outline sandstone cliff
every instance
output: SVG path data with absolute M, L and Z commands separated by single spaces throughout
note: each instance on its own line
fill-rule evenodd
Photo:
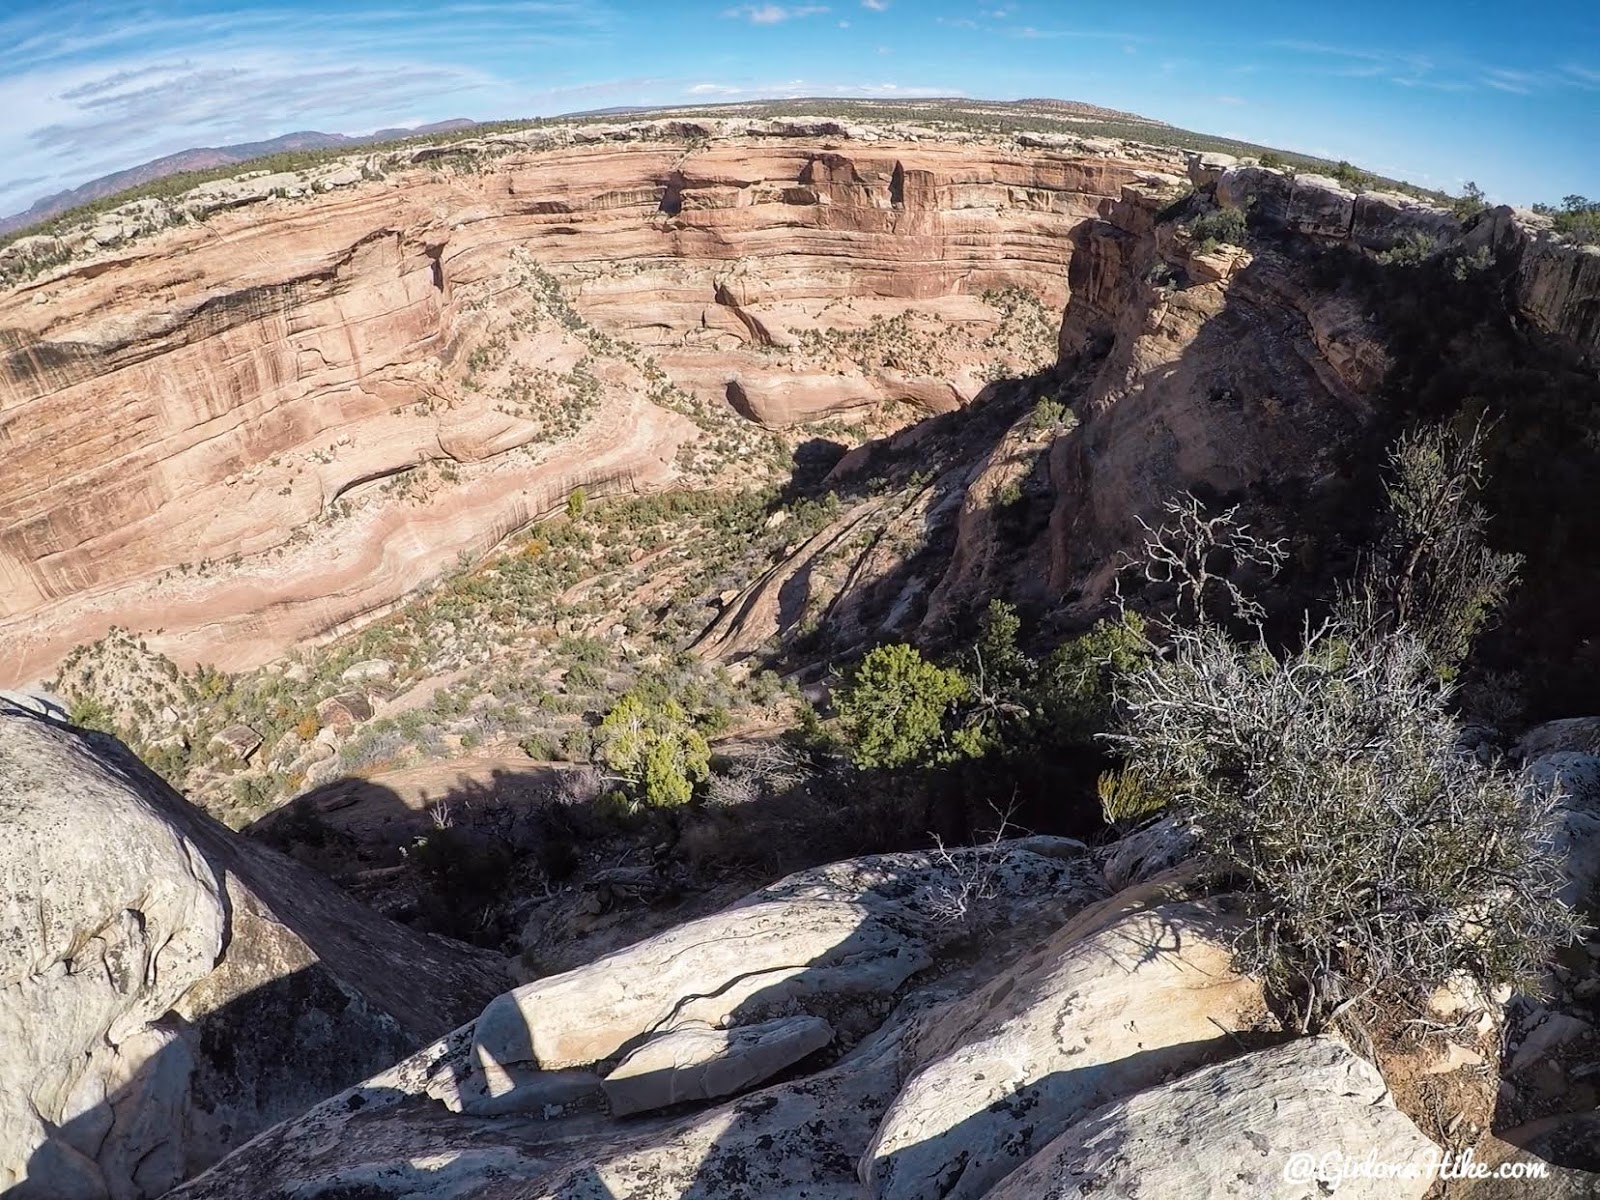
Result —
M 1492 247 L 1511 268 L 1509 292 L 1525 320 L 1591 355 L 1600 343 L 1600 253 L 1554 242 L 1526 217 L 1497 209 L 1470 228 L 1416 199 L 1195 155 L 1185 185 L 1172 150 L 1055 136 L 1002 140 L 834 122 L 664 121 L 532 131 L 366 158 L 307 173 L 207 184 L 171 202 L 138 201 L 45 248 L 18 243 L 5 252 L 67 259 L 0 297 L 0 420 L 15 469 L 0 482 L 0 632 L 11 645 L 0 683 L 34 679 L 117 619 L 184 663 L 221 658 L 245 668 L 382 611 L 460 558 L 475 557 L 582 485 L 590 492 L 784 480 L 791 451 L 829 417 L 850 417 L 849 440 L 971 402 L 993 380 L 1062 362 L 1084 430 L 1052 441 L 1047 474 L 1031 481 L 1029 448 L 995 444 L 967 482 L 949 578 L 925 582 L 935 623 L 994 582 L 996 494 L 1042 486 L 1052 498 L 1051 537 L 1024 556 L 1054 596 L 1103 593 L 1104 567 L 1159 497 L 1189 485 L 1224 494 L 1313 484 L 1371 412 L 1389 360 L 1371 313 L 1312 286 L 1295 252 L 1197 252 L 1162 214 L 1189 187 L 1287 241 L 1384 253 L 1411 237 Z
M 72 261 L 0 296 L 0 419 L 13 469 L 0 484 L 0 632 L 11 646 L 0 681 L 32 679 L 115 620 L 161 634 L 156 643 L 185 663 L 220 658 L 245 668 L 374 612 L 560 502 L 573 488 L 650 490 L 736 468 L 745 484 L 771 470 L 772 445 L 733 413 L 773 427 L 902 402 L 924 412 L 966 402 L 994 375 L 1030 370 L 1048 361 L 1075 228 L 1149 167 L 1136 159 L 899 139 L 889 130 L 693 130 L 647 126 L 610 137 L 592 130 L 492 148 L 452 147 L 378 170 L 329 172 L 318 180 L 210 185 L 159 213 L 147 202 L 89 232 Z

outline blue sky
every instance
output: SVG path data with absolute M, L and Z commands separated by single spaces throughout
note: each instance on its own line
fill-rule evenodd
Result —
M 350 133 L 452 117 L 513 118 L 608 106 L 793 95 L 1058 97 L 1132 110 L 1183 126 L 1332 157 L 1450 191 L 1473 178 L 1498 199 L 1520 203 L 1577 193 L 1600 197 L 1600 5 L 1591 0 L 1527 0 L 1514 6 L 1459 0 L 1348 0 L 1337 6 L 1256 0 L 1106 5 L 1010 0 L 800 0 L 790 3 L 671 0 L 0 0 L 0 213 L 15 211 L 48 193 L 180 148 L 260 139 L 307 128 Z

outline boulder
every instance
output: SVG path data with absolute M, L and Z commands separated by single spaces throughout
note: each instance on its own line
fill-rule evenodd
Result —
M 1290 202 L 1294 187 L 1294 178 L 1260 166 L 1239 165 L 1222 172 L 1215 186 L 1215 195 L 1218 203 L 1227 208 L 1248 209 L 1253 219 L 1268 228 L 1283 229 L 1289 222 Z
M 1600 717 L 1579 717 L 1546 722 L 1527 731 L 1514 745 L 1513 754 L 1520 759 L 1529 760 L 1556 753 L 1600 754 Z
M 1592 1033 L 1594 1028 L 1587 1022 L 1563 1012 L 1541 1009 L 1523 1027 L 1521 1039 L 1513 1044 L 1513 1052 L 1505 1071 L 1509 1075 L 1516 1075 L 1531 1069 L 1547 1059 L 1553 1052 L 1563 1045 Z
M 393 678 L 395 671 L 395 663 L 386 659 L 372 659 L 358 662 L 345 669 L 340 676 L 341 682 L 350 686 L 374 683 L 386 683 Z
M 262 736 L 247 725 L 235 724 L 225 728 L 211 738 L 211 744 L 225 751 L 238 763 L 247 763 L 260 747 L 263 741 Z
M 19 238 L 5 245 L 0 247 L 0 265 L 5 265 L 48 260 L 62 255 L 66 250 L 66 246 L 59 238 L 45 235 L 32 235 Z
M 542 1071 L 586 1066 L 616 1057 L 641 1037 L 687 1023 L 730 1024 L 771 1011 L 803 1007 L 808 998 L 860 1006 L 893 994 L 910 976 L 932 962 L 925 945 L 875 916 L 867 906 L 841 901 L 825 901 L 798 906 L 782 902 L 755 903 L 686 924 L 576 970 L 519 988 L 492 1001 L 477 1021 L 474 1043 L 475 1070 L 485 1078 L 490 1096 L 502 1096 L 514 1083 L 506 1068 L 524 1064 Z
M 1460 223 L 1451 212 L 1402 193 L 1369 191 L 1358 194 L 1354 201 L 1350 237 L 1356 243 L 1367 250 L 1386 251 L 1410 237 L 1419 237 L 1445 245 L 1460 236 Z
M 1215 184 L 1216 199 L 1224 207 L 1249 210 L 1254 221 L 1266 228 L 1302 233 L 1321 238 L 1343 240 L 1351 236 L 1357 195 L 1330 177 L 1311 174 L 1285 175 L 1264 167 L 1239 165 L 1221 169 Z
M 468 1042 L 453 1034 L 363 1085 L 334 1097 L 261 1138 L 170 1196 L 167 1200 L 260 1200 L 264 1197 L 358 1196 L 375 1200 L 594 1200 L 721 1196 L 729 1200 L 789 1197 L 811 1200 L 854 1200 L 861 1195 L 855 1163 L 896 1085 L 899 1044 L 892 1036 L 863 1047 L 846 1061 L 804 1079 L 780 1084 L 673 1122 L 623 1126 L 596 1122 L 592 1113 L 572 1114 L 569 1124 L 535 1126 L 544 1136 L 530 1137 L 527 1118 L 451 1116 L 407 1099 L 436 1092 L 465 1064 Z M 564 1120 L 552 1106 L 550 1121 Z
M 323 190 L 330 190 L 353 186 L 360 183 L 363 177 L 360 169 L 355 166 L 346 165 L 335 169 L 318 177 L 316 185 Z
M 1096 909 L 1085 913 L 1003 978 L 949 1014 L 921 1039 L 919 1058 L 881 1123 L 861 1166 L 867 1195 L 882 1200 L 917 1200 L 933 1194 L 952 1200 L 979 1197 L 1044 1145 L 1097 1107 L 1238 1050 L 1236 1034 L 1257 1025 L 1265 1010 L 1259 985 L 1233 971 L 1227 940 L 1232 923 L 1211 903 L 1178 903 L 1122 915 L 1095 929 Z
M 937 915 L 963 886 L 963 871 L 984 871 L 995 919 L 1004 922 L 1010 909 L 1051 901 L 1071 912 L 1105 894 L 1080 843 L 1041 837 L 936 859 L 921 855 L 890 855 L 801 872 L 752 895 L 728 910 L 689 922 L 569 972 L 531 983 L 498 997 L 486 1007 L 474 1026 L 472 1077 L 461 1082 L 465 1103 L 481 1104 L 484 1096 L 501 1108 L 533 1072 L 589 1067 L 624 1055 L 642 1040 L 685 1026 L 735 1027 L 799 1013 L 824 1018 L 849 1043 L 877 1025 L 891 998 L 912 975 L 930 965 L 934 948 L 958 934 L 960 928 Z
M 1506 1164 L 1524 1164 L 1520 1178 L 1489 1173 L 1482 1178 L 1465 1181 L 1458 1194 L 1462 1200 L 1591 1200 L 1600 1195 L 1600 1112 L 1588 1111 L 1547 1118 L 1501 1132 L 1497 1138 L 1488 1140 L 1479 1156 L 1488 1167 L 1511 1170 Z
M 1563 797 L 1556 812 L 1556 825 L 1550 836 L 1568 880 L 1561 893 L 1568 906 L 1579 907 L 1600 887 L 1600 755 L 1558 750 L 1529 760 L 1524 767 L 1529 775 L 1538 785 L 1560 788 Z
M 1432 1186 L 1440 1150 L 1397 1110 L 1378 1071 L 1334 1038 L 1318 1036 L 1247 1054 L 1143 1091 L 1090 1113 L 1047 1145 L 988 1194 L 989 1200 L 1078 1200 L 1089 1197 L 1183 1197 L 1187 1200 L 1233 1200 L 1240 1197 L 1272 1197 L 1276 1200 L 1318 1200 L 1331 1194 L 1358 1200 L 1419 1200 Z M 1359 1168 L 1369 1156 L 1378 1164 L 1395 1164 L 1402 1177 L 1363 1178 L 1356 1172 L 1341 1177 L 1336 1164 Z M 1320 1179 L 1308 1155 L 1327 1166 Z
M 602 961 L 607 968 L 550 980 L 574 995 L 561 1014 L 595 1038 L 598 1023 L 586 1020 L 571 981 L 586 978 L 609 1009 L 607 1040 L 630 1028 L 639 1030 L 616 1055 L 635 1066 L 668 1057 L 700 1079 L 713 1087 L 748 1086 L 741 1077 L 820 1040 L 824 1021 L 833 1029 L 836 1064 L 675 1121 L 607 1123 L 601 1088 L 616 1089 L 628 1076 L 601 1081 L 590 1069 L 541 1070 L 523 1063 L 504 1069 L 516 1086 L 491 1096 L 478 1064 L 479 1029 L 470 1024 L 265 1135 L 177 1193 L 172 1200 L 335 1194 L 516 1200 L 539 1196 L 591 1200 L 609 1196 L 860 1197 L 856 1166 L 898 1085 L 907 1025 L 976 988 L 971 978 L 985 977 L 1066 916 L 1105 896 L 1083 844 L 1060 838 L 1030 838 L 983 849 L 875 856 L 802 872 L 749 896 L 725 914 L 727 926 L 694 922 L 695 937 L 660 935 Z M 813 973 L 780 981 L 793 985 L 778 1014 L 757 1003 L 723 1024 L 675 1019 L 677 1010 L 715 1011 L 718 991 L 741 988 L 737 959 L 757 964 L 775 957 L 760 945 L 763 937 L 803 954 L 818 913 L 851 903 L 872 914 L 878 929 L 933 958 L 959 938 L 966 948 L 939 980 L 913 984 L 900 998 L 863 994 L 848 970 L 849 947 L 822 955 Z M 977 942 L 977 962 L 967 927 L 929 915 L 976 873 L 982 874 L 993 924 Z M 733 1045 L 759 1045 L 764 1063 L 728 1059 L 720 1066 L 680 1035 L 690 1030 Z M 766 931 L 732 944 L 745 909 L 759 909 Z M 617 995 L 620 981 L 651 991 L 633 1012 Z M 534 1007 L 530 1012 L 543 1030 L 559 1019 Z M 674 995 L 644 968 L 672 976 Z M 882 961 L 867 947 L 862 969 Z M 792 929 L 784 929 L 774 906 L 783 906 Z
M 1225 171 L 1239 165 L 1239 160 L 1234 156 L 1222 153 L 1191 153 L 1187 159 L 1187 171 L 1188 179 L 1195 188 L 1205 190 L 1214 189 Z
M 1107 848 L 1103 870 L 1107 884 L 1113 892 L 1144 882 L 1188 860 L 1197 852 L 1199 845 L 1198 831 L 1191 823 L 1172 816 L 1167 816 L 1146 827 L 1123 837 Z
M 215 968 L 228 932 L 227 901 L 218 875 L 201 847 L 173 827 L 159 809 L 134 792 L 90 741 L 40 720 L 0 714 L 0 866 L 5 882 L 0 907 L 0 1189 L 11 1195 L 71 1199 L 117 1195 L 156 1196 L 182 1179 L 181 1113 L 190 1105 L 189 1055 L 172 1053 L 154 1024 Z M 135 1178 L 139 1163 L 153 1154 L 155 1159 Z
M 1344 239 L 1349 236 L 1352 228 L 1356 195 L 1333 178 L 1314 174 L 1300 174 L 1293 181 L 1286 221 L 1289 229 L 1322 238 Z
M 1518 305 L 1543 331 L 1568 339 L 1592 362 L 1600 353 L 1600 308 L 1593 299 L 1600 291 L 1600 247 L 1558 241 L 1548 235 L 1529 236 L 1516 221 L 1508 221 L 1512 229 L 1506 241 L 1522 250 L 1515 286 Z
M 367 1076 L 469 1016 L 507 978 L 499 957 L 419 935 L 372 913 L 325 879 L 259 844 L 243 839 L 190 805 L 113 739 L 0 705 L 0 1076 L 0 1188 L 9 1196 L 135 1200 L 157 1196 L 266 1127 Z
M 1047 132 L 1024 132 L 1017 135 L 1017 143 L 1024 148 L 1055 150 L 1078 150 L 1082 144 L 1081 139 L 1072 135 Z
M 7 707 L 50 718 L 65 720 L 68 716 L 68 707 L 65 701 L 52 693 L 40 690 L 20 690 L 0 689 L 0 711 Z
M 613 1116 L 623 1116 L 667 1107 L 684 1102 L 719 1098 L 744 1092 L 828 1045 L 834 1038 L 832 1027 L 820 1018 L 799 1015 L 726 1030 L 709 1027 L 682 1027 L 650 1040 L 628 1054 L 604 1080 L 603 1088 Z
M 346 734 L 353 730 L 356 726 L 372 719 L 373 709 L 369 699 L 363 693 L 345 692 L 325 699 L 316 706 L 316 714 L 322 726 L 339 734 Z

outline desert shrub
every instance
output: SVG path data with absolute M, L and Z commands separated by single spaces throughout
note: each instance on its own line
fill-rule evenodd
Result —
M 1035 437 L 1051 436 L 1071 430 L 1077 423 L 1077 417 L 1066 404 L 1058 399 L 1047 397 L 1038 401 L 1032 411 L 1029 422 L 1031 431 Z
M 448 825 L 415 840 L 405 854 L 427 881 L 434 900 L 424 905 L 424 915 L 434 930 L 470 940 L 482 929 L 493 906 L 503 898 L 515 861 L 507 848 L 472 831 Z
M 1097 781 L 1097 792 L 1105 822 L 1116 830 L 1130 829 L 1163 811 L 1171 800 L 1170 790 L 1144 772 L 1134 769 L 1126 769 L 1119 771 L 1101 773 Z
M 706 780 L 710 772 L 710 748 L 705 736 L 675 699 L 647 698 L 632 692 L 624 695 L 603 718 L 596 733 L 598 759 L 625 782 L 644 803 L 660 807 L 676 807 L 691 800 L 695 785 Z
M 587 507 L 587 495 L 585 487 L 580 486 L 573 489 L 568 498 L 565 509 L 568 520 L 577 521 L 582 517 Z
M 1220 208 L 1200 215 L 1189 222 L 1187 228 L 1199 252 L 1208 253 L 1222 244 L 1245 246 L 1247 233 L 1247 221 L 1245 213 L 1240 209 Z
M 1098 621 L 1088 632 L 1057 647 L 1044 662 L 1036 687 L 1037 709 L 1046 740 L 1058 745 L 1088 746 L 1112 724 L 1117 682 L 1123 675 L 1142 666 L 1151 651 L 1144 620 L 1130 609 L 1115 618 Z
M 548 762 L 556 759 L 560 749 L 558 743 L 547 733 L 540 732 L 527 734 L 518 743 L 519 747 L 528 757 L 537 761 Z
M 1284 170 L 1289 169 L 1290 165 L 1282 156 L 1273 151 L 1266 151 L 1259 156 L 1258 162 L 1261 167 L 1277 170 Z
M 574 662 L 592 665 L 601 665 L 607 663 L 612 655 L 612 650 L 606 642 L 598 638 L 582 635 L 569 635 L 563 637 L 558 641 L 556 649 L 558 654 Z
M 562 737 L 560 745 L 561 755 L 566 761 L 578 763 L 591 762 L 594 757 L 596 745 L 595 731 L 583 724 L 570 730 Z
M 1534 204 L 1535 211 L 1551 217 L 1554 231 L 1579 244 L 1600 244 L 1600 201 L 1592 201 L 1583 196 L 1574 194 L 1565 197 L 1559 206 Z
M 255 775 L 247 775 L 234 778 L 231 782 L 231 795 L 236 806 L 247 811 L 255 811 L 267 807 L 276 800 L 279 790 L 279 782 L 276 777 L 266 777 Z
M 937 762 L 955 754 L 948 723 L 957 702 L 969 695 L 969 685 L 959 671 L 939 667 L 925 659 L 914 647 L 899 642 L 872 650 L 849 674 L 835 698 L 852 759 L 861 768 L 892 768 Z
M 1331 177 L 1352 190 L 1359 191 L 1371 187 L 1374 178 L 1369 174 L 1355 167 L 1347 161 L 1341 160 L 1333 167 L 1329 173 Z
M 1354 624 L 1407 630 L 1420 641 L 1429 661 L 1444 679 L 1454 678 L 1482 630 L 1516 584 L 1521 559 L 1487 548 L 1488 514 L 1476 499 L 1482 484 L 1481 430 L 1463 436 L 1441 427 L 1425 427 L 1401 436 L 1389 455 L 1385 520 L 1348 606 Z
M 1417 1000 L 1463 969 L 1489 984 L 1530 980 L 1552 950 L 1576 934 L 1574 918 L 1556 898 L 1561 873 L 1544 840 L 1550 802 L 1523 782 L 1457 751 L 1458 729 L 1422 641 L 1402 628 L 1372 638 L 1349 626 L 1330 621 L 1295 650 L 1273 655 L 1258 642 L 1237 643 L 1215 622 L 1173 630 L 1168 654 L 1125 677 L 1126 719 L 1111 739 L 1137 771 L 1171 783 L 1173 800 L 1195 818 L 1208 848 L 1232 865 L 1248 889 L 1251 917 L 1237 947 L 1244 967 L 1305 996 L 1306 1026 L 1349 999 L 1374 990 Z
M 120 737 L 114 715 L 108 707 L 96 697 L 89 695 L 80 695 L 73 698 L 69 706 L 68 719 L 71 724 L 82 728 L 95 730 Z
M 602 675 L 586 662 L 579 662 L 568 669 L 563 679 L 563 685 L 568 692 L 591 692 L 600 688 L 603 683 Z
M 1378 253 L 1375 257 L 1380 264 L 1387 266 L 1417 266 L 1431 259 L 1439 250 L 1439 238 L 1413 230 L 1406 232 L 1393 248 Z
M 1488 209 L 1487 196 L 1475 182 L 1468 181 L 1464 186 L 1462 195 L 1451 202 L 1452 210 L 1460 220 L 1471 220 Z

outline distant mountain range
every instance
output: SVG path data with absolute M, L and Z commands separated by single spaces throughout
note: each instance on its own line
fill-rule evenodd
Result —
M 223 167 L 289 151 L 331 149 L 350 147 L 469 128 L 477 123 L 466 119 L 454 119 L 408 128 L 385 128 L 368 135 L 355 137 L 312 131 L 295 132 L 269 140 L 216 147 L 192 148 L 92 180 L 86 184 L 45 197 L 23 212 L 0 219 L 0 235 L 53 218 L 75 207 L 177 173 Z

